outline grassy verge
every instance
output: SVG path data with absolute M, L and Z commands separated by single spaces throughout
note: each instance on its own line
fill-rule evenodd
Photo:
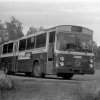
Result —
M 0 71 L 0 100 L 6 100 L 5 97 L 7 98 L 9 96 L 7 94 L 9 93 L 6 93 L 14 89 L 15 85 L 14 81 L 4 73 L 5 72 Z
M 32 79 L 20 79 L 22 80 L 17 79 L 11 80 L 8 76 L 4 76 L 2 79 L 2 82 L 0 84 L 0 100 L 100 100 L 100 85 L 99 85 L 100 83 L 96 82 L 88 82 L 90 81 L 86 82 L 85 81 L 83 82 L 73 82 L 73 80 L 67 81 L 60 81 L 62 82 L 55 81 L 45 80 L 47 81 L 42 81 L 42 79 L 38 80 Z
M 98 83 L 94 82 L 84 82 L 86 83 L 81 83 L 78 87 L 77 85 L 76 91 L 75 91 L 78 98 L 78 100 L 100 100 L 100 87 L 97 85 L 96 84 Z
M 38 81 L 34 81 L 18 80 L 13 81 L 16 83 L 14 88 L 10 90 L 3 91 L 3 95 L 2 97 L 4 98 L 0 99 L 1 100 L 76 100 L 71 98 L 73 98 L 72 95 L 74 95 L 73 88 L 77 87 L 73 84 L 65 83 L 65 82 L 63 83 L 47 81 L 43 82 Z

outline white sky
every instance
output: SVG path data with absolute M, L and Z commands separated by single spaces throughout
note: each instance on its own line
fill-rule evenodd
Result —
M 76 25 L 85 27 L 89 28 L 94 31 L 94 39 L 99 46 L 100 44 L 100 0 L 0 0 L 0 19 L 3 21 L 8 21 L 12 15 L 13 16 L 14 16 L 20 20 L 23 24 L 23 31 L 25 35 L 27 31 L 30 26 L 34 26 L 37 27 L 42 26 L 47 28 L 52 26 L 61 25 Z

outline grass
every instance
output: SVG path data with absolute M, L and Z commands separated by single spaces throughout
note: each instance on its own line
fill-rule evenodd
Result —
M 4 73 L 5 72 L 0 71 L 0 100 L 7 100 L 5 98 L 9 97 L 8 96 L 8 92 L 14 89 L 15 85 L 14 81 Z
M 97 82 L 85 82 L 76 84 L 74 83 L 66 83 L 50 82 L 31 81 L 21 80 L 14 80 L 13 82 L 12 80 L 13 87 L 9 89 L 9 88 L 5 88 L 5 87 L 0 90 L 0 100 L 100 100 L 100 87 L 99 83 L 97 86 Z M 10 86 L 8 85 L 6 85 L 6 87 Z
M 100 87 L 95 84 L 95 82 L 84 82 L 86 83 L 81 83 L 78 87 L 77 85 L 76 91 L 75 91 L 78 98 L 78 100 L 100 100 Z
M 16 82 L 14 89 L 8 90 L 2 92 L 2 99 L 0 99 L 1 100 L 71 100 L 68 98 L 72 98 L 73 97 L 69 95 L 73 94 L 73 89 L 75 86 L 72 82 L 72 84 L 67 83 L 63 83 L 48 81 L 43 82 L 37 81 L 33 81 L 19 80 L 15 80 L 15 84 Z
M 27 78 L 21 79 L 14 79 L 13 77 L 13 80 L 9 77 L 3 73 L 1 74 L 0 75 L 0 100 L 100 100 L 100 81 L 99 83 L 96 81 L 87 81 L 74 82 L 73 80 L 67 81 L 65 81 L 65 80 L 61 82 L 49 80 L 44 81 L 41 79 L 25 79 Z

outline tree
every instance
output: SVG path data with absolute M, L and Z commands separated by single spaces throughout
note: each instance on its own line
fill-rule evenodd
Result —
M 19 20 L 12 16 L 10 19 L 10 22 L 5 22 L 8 35 L 9 39 L 10 40 L 14 40 L 20 38 L 24 36 L 22 30 L 22 24 Z
M 32 27 L 31 26 L 27 32 L 27 35 L 34 34 L 38 33 L 37 32 L 45 30 L 42 26 L 38 28 Z
M 41 26 L 40 26 L 38 30 L 38 31 L 42 31 L 46 29 L 45 28 Z
M 0 44 L 1 44 L 8 41 L 9 40 L 6 28 L 5 29 L 5 24 L 1 22 L 1 19 L 0 21 Z
M 38 32 L 37 28 L 33 27 L 30 27 L 28 31 L 27 30 L 27 35 L 34 34 L 36 34 Z
M 98 47 L 96 42 L 94 40 L 93 42 L 93 52 L 96 56 L 97 55 L 97 51 Z

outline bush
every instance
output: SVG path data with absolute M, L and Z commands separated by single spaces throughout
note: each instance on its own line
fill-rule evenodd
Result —
M 5 73 L 0 71 L 0 90 L 5 90 L 12 89 L 14 87 L 14 83 L 12 79 L 5 74 Z

